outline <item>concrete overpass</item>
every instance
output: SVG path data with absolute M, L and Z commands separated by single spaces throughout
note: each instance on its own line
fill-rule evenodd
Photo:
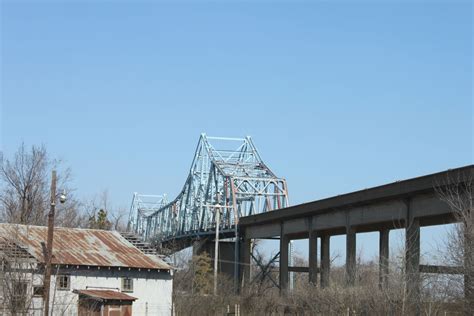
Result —
M 332 236 L 346 235 L 346 278 L 348 286 L 355 284 L 356 268 L 356 234 L 363 232 L 379 232 L 380 267 L 379 274 L 380 286 L 387 286 L 390 230 L 402 228 L 406 229 L 406 271 L 409 276 L 407 287 L 412 297 L 418 297 L 420 272 L 453 273 L 454 269 L 447 267 L 420 265 L 420 226 L 441 225 L 456 222 L 453 212 L 437 193 L 437 188 L 449 186 L 460 183 L 472 185 L 474 177 L 474 164 L 464 167 L 401 181 L 286 208 L 251 216 L 241 218 L 239 224 L 239 234 L 241 238 L 240 255 L 241 268 L 240 272 L 243 285 L 250 283 L 250 243 L 252 239 L 280 239 L 280 270 L 279 283 L 282 294 L 288 289 L 289 271 L 308 272 L 310 281 L 316 283 L 318 272 L 320 276 L 320 287 L 329 286 L 330 260 L 330 241 Z M 289 267 L 288 245 L 291 239 L 309 239 L 309 267 Z M 319 265 L 317 255 L 317 238 L 319 238 L 321 247 Z M 471 281 L 465 278 L 466 287 Z

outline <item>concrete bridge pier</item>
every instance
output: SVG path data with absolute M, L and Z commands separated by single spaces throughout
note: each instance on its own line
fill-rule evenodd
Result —
M 323 234 L 322 236 L 321 234 L 321 261 L 320 278 L 320 282 L 321 288 L 325 288 L 329 286 L 330 263 L 330 235 Z
M 308 233 L 309 247 L 309 265 L 307 268 L 303 267 L 289 267 L 288 244 L 289 246 L 290 238 L 286 235 L 282 235 L 280 238 L 280 290 L 282 294 L 285 294 L 288 289 L 288 275 L 289 271 L 304 272 L 309 272 L 309 281 L 316 286 L 318 278 L 318 273 L 320 273 L 320 287 L 325 288 L 329 286 L 330 266 L 330 234 L 318 233 L 315 231 L 311 231 Z M 322 265 L 318 269 L 318 260 L 317 256 L 318 248 L 318 242 L 317 244 L 318 237 L 320 237 L 321 242 L 320 263 Z
M 354 286 L 356 277 L 356 235 L 354 227 L 348 226 L 346 228 L 346 284 L 349 286 Z
M 250 275 L 251 253 L 251 239 L 245 238 L 244 237 L 241 241 L 240 246 L 241 247 L 240 254 L 240 261 L 239 259 L 240 267 L 240 275 L 241 281 L 240 288 L 243 288 L 249 285 L 251 280 L 250 279 Z
M 318 273 L 320 273 L 320 287 L 325 288 L 329 286 L 330 282 L 330 234 L 323 232 L 309 231 L 308 235 L 309 249 L 308 247 L 309 259 L 309 266 L 307 270 L 309 273 L 309 281 L 313 284 L 317 284 L 318 278 Z M 419 298 L 420 266 L 419 264 L 420 252 L 419 238 L 420 230 L 419 220 L 414 220 L 410 226 L 406 228 L 406 242 L 407 254 L 406 252 L 407 289 L 414 298 Z M 388 289 L 389 265 L 389 244 L 390 228 L 381 228 L 379 231 L 379 285 L 380 289 Z M 349 286 L 354 286 L 356 282 L 357 263 L 356 262 L 356 227 L 347 226 L 345 234 L 346 236 L 346 284 Z M 288 273 L 291 268 L 288 263 L 288 246 L 290 239 L 286 234 L 280 240 L 280 250 L 282 255 L 280 259 L 280 284 L 282 291 L 288 290 Z M 320 267 L 318 267 L 318 236 L 320 239 Z
M 219 241 L 219 249 L 218 268 L 218 272 L 222 273 L 234 278 L 235 276 L 235 271 L 236 243 L 233 241 Z M 215 241 L 208 239 L 204 239 L 194 243 L 193 248 L 193 255 L 200 255 L 204 253 L 207 253 L 211 260 L 214 262 L 215 254 Z M 214 266 L 212 263 L 212 267 L 214 270 Z
M 317 240 L 317 236 L 316 232 L 310 230 L 309 235 L 309 267 L 309 282 L 316 286 L 317 282 L 317 276 L 318 272 L 317 259 L 317 253 L 318 249 Z
M 288 267 L 289 263 L 289 242 L 290 240 L 287 235 L 282 234 L 280 237 L 280 271 L 279 275 L 280 293 L 284 295 L 285 295 L 288 288 L 289 271 Z
M 420 310 L 419 304 L 421 300 L 420 293 L 420 226 L 419 219 L 410 216 L 406 226 L 406 244 L 405 248 L 406 254 L 406 292 L 409 304 L 414 309 L 416 314 L 419 314 Z
M 380 233 L 379 240 L 379 289 L 388 289 L 389 260 L 389 235 L 390 229 L 383 229 L 378 233 Z
M 308 238 L 308 242 L 309 264 L 308 268 L 300 267 L 289 267 L 289 243 L 292 235 L 284 234 L 280 237 L 280 267 L 279 282 L 281 294 L 285 294 L 288 289 L 289 283 L 289 271 L 309 272 L 309 282 L 316 285 L 318 281 L 318 272 L 320 275 L 319 280 L 321 288 L 327 288 L 330 284 L 330 233 L 322 231 L 314 231 L 310 230 L 307 234 Z M 420 298 L 420 227 L 419 220 L 412 219 L 406 229 L 406 249 L 407 293 L 412 301 Z M 348 226 L 345 231 L 346 239 L 346 284 L 349 286 L 354 286 L 356 282 L 357 265 L 356 258 L 356 241 L 357 231 L 356 227 Z M 390 228 L 382 227 L 379 231 L 379 285 L 380 289 L 388 289 L 389 267 L 389 244 Z M 247 286 L 250 282 L 251 244 L 251 239 L 243 238 L 240 243 L 240 287 Z M 318 268 L 318 237 L 320 240 L 320 265 Z M 413 301 L 414 304 L 418 301 Z

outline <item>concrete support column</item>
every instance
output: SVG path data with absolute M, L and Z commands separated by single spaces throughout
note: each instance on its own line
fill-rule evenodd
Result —
M 315 232 L 310 230 L 309 235 L 309 282 L 315 285 L 317 284 L 317 236 Z
M 288 287 L 288 281 L 289 273 L 288 275 L 289 253 L 289 240 L 288 236 L 284 235 L 280 236 L 280 276 L 279 274 L 280 282 L 280 292 L 283 294 L 287 291 Z
M 346 229 L 346 283 L 349 287 L 355 285 L 356 273 L 356 235 L 355 231 L 353 227 L 348 226 Z
M 407 297 L 409 301 L 409 307 L 415 315 L 420 313 L 419 305 L 420 301 L 420 274 L 419 270 L 420 256 L 420 228 L 419 219 L 415 218 L 409 218 L 407 222 L 406 233 L 406 275 Z
M 239 239 L 237 228 L 236 230 L 236 236 L 234 244 L 234 269 L 233 273 L 234 283 L 234 291 L 237 295 L 239 292 L 239 272 L 240 268 L 239 264 L 240 252 L 240 237 Z
M 288 288 L 288 282 L 289 272 L 288 268 L 289 260 L 289 240 L 288 236 L 282 234 L 280 237 L 280 272 L 279 277 L 280 289 L 280 293 L 284 295 L 286 292 Z
M 251 239 L 246 239 L 245 237 L 240 244 L 241 249 L 240 250 L 240 260 L 241 269 L 240 267 L 242 277 L 241 286 L 242 288 L 249 285 L 250 283 L 250 278 L 251 246 Z
M 388 287 L 389 260 L 389 235 L 390 229 L 384 229 L 380 231 L 379 244 L 379 285 L 380 289 L 387 289 Z
M 330 236 L 328 235 L 322 235 L 321 238 L 321 265 L 320 276 L 321 288 L 325 288 L 329 286 L 330 261 Z

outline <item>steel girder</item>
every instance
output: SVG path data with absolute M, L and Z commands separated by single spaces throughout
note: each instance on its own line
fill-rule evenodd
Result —
M 287 187 L 285 179 L 277 177 L 264 163 L 250 137 L 236 138 L 208 137 L 204 133 L 200 137 L 188 177 L 182 190 L 173 201 L 166 203 L 166 198 L 158 195 L 154 204 L 145 204 L 138 194 L 134 195 L 130 214 L 129 229 L 134 231 L 140 235 L 146 240 L 155 239 L 163 241 L 190 235 L 200 236 L 213 234 L 216 226 L 215 219 L 215 211 L 220 210 L 221 214 L 219 228 L 222 233 L 233 231 L 238 223 L 240 217 L 266 212 L 289 206 Z

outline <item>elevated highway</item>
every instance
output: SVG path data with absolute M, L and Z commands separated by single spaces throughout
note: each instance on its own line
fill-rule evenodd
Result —
M 457 199 L 467 206 L 472 205 L 474 189 L 474 165 L 464 167 L 401 181 L 276 210 L 272 212 L 254 215 L 241 218 L 239 224 L 241 243 L 240 257 L 242 284 L 247 285 L 252 282 L 249 269 L 251 261 L 250 247 L 252 239 L 279 239 L 279 287 L 284 294 L 288 287 L 288 276 L 291 271 L 309 273 L 309 281 L 316 284 L 318 280 L 321 287 L 328 287 L 330 278 L 330 238 L 337 235 L 346 235 L 346 282 L 348 286 L 354 286 L 356 278 L 356 234 L 364 232 L 379 232 L 379 275 L 380 287 L 386 287 L 389 270 L 389 235 L 391 230 L 403 228 L 406 232 L 406 280 L 409 297 L 415 299 L 420 297 L 420 273 L 460 273 L 463 267 L 452 267 L 420 265 L 420 227 L 447 224 L 458 221 L 457 212 L 449 199 Z M 289 242 L 295 239 L 309 239 L 309 267 L 297 267 L 289 265 Z M 465 275 L 465 287 L 471 288 L 470 293 L 474 293 L 472 281 Z M 318 255 L 318 243 L 321 248 Z M 474 297 L 469 298 L 474 302 Z M 415 307 L 417 302 L 412 302 Z

